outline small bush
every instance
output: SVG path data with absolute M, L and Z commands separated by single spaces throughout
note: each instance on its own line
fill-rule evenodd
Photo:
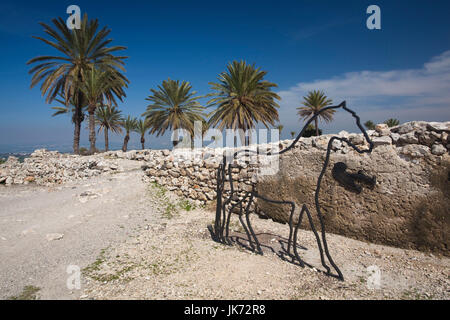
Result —
M 186 199 L 179 201 L 178 206 L 182 209 L 186 211 L 191 211 L 195 209 L 197 207 L 193 203 Z
M 37 293 L 41 290 L 39 289 L 41 288 L 30 285 L 26 286 L 25 286 L 20 294 L 16 296 L 9 297 L 9 300 L 37 300 Z
M 87 148 L 81 147 L 79 150 L 79 154 L 82 155 L 88 155 L 89 152 Z
M 90 150 L 84 147 L 80 147 L 82 148 L 79 148 L 79 154 L 84 156 L 91 155 L 91 154 Z M 96 148 L 95 151 L 95 153 L 99 153 L 103 152 Z
M 316 130 L 314 126 L 315 125 L 309 124 L 311 125 L 308 125 L 305 131 L 302 136 L 303 137 L 309 137 L 316 136 Z M 319 127 L 319 135 L 322 135 L 322 131 Z

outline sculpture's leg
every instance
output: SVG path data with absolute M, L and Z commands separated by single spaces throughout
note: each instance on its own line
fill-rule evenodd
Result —
M 252 250 L 254 251 L 255 249 L 255 247 L 252 241 L 250 233 L 247 227 L 244 222 L 243 218 L 242 205 L 240 208 L 239 219 L 244 229 L 246 234 L 249 241 L 249 244 Z
M 226 203 L 223 200 L 224 182 L 225 184 L 224 175 L 224 167 L 222 163 L 217 170 L 217 177 L 216 195 L 217 193 L 216 200 L 216 213 L 214 231 L 215 236 L 217 242 L 223 242 L 223 218 Z
M 234 209 L 238 204 L 240 208 L 240 214 L 242 214 L 242 201 L 244 200 L 240 200 L 240 201 L 234 204 L 230 207 L 228 211 L 226 223 L 225 230 L 225 241 L 230 245 L 232 244 L 230 240 L 229 239 L 229 227 L 232 213 Z
M 328 260 L 332 266 L 338 274 L 338 278 L 343 281 L 345 279 L 344 278 L 341 271 L 340 270 L 334 262 L 329 252 L 326 239 L 326 234 L 321 214 L 318 211 L 319 221 L 321 225 L 322 235 L 323 247 Z M 319 244 L 319 248 L 321 252 L 321 256 L 322 264 L 327 270 L 327 274 L 331 275 L 331 272 L 329 267 L 325 265 L 325 263 L 323 259 L 323 255 L 322 250 L 320 245 Z M 310 219 L 310 223 L 312 227 L 312 219 Z M 310 216 L 308 212 L 307 210 L 308 216 Z
M 227 243 L 231 244 L 231 242 L 229 240 L 229 228 L 232 212 L 236 204 L 235 205 L 231 205 L 233 206 L 229 209 L 226 222 L 225 233 L 225 239 L 227 242 Z
M 344 279 L 342 272 L 340 270 L 334 262 L 329 252 L 325 236 L 325 235 L 324 231 L 322 234 L 322 238 L 323 240 L 325 253 L 330 263 L 338 274 L 338 278 L 343 281 Z M 331 275 L 331 271 L 327 270 L 329 275 Z
M 312 217 L 309 210 L 306 205 L 303 205 L 302 210 L 303 212 L 303 209 L 306 213 L 312 230 L 315 236 L 317 244 L 319 249 L 322 266 L 326 269 L 328 274 L 330 274 L 330 269 L 328 265 L 326 264 L 324 256 L 324 250 L 323 250 L 321 242 L 320 237 L 315 227 L 313 222 Z
M 220 166 L 217 172 L 217 182 L 216 195 L 217 193 L 216 200 L 216 213 L 214 227 L 214 232 L 216 240 L 216 241 L 220 241 L 220 231 L 221 223 L 220 219 L 222 212 L 222 190 L 220 172 L 221 174 L 221 169 Z
M 289 227 L 290 231 L 289 232 L 288 247 L 287 249 L 288 255 L 291 255 L 291 245 L 293 242 L 293 234 L 294 230 L 293 223 L 293 219 L 295 211 L 295 205 L 291 203 L 289 203 L 291 206 L 291 211 L 289 219 Z
M 292 241 L 293 248 L 294 254 L 300 265 L 300 266 L 304 268 L 305 266 L 304 262 L 303 261 L 300 257 L 298 253 L 297 247 L 298 231 L 299 228 L 302 222 L 303 216 L 305 210 L 305 206 L 304 205 L 299 215 L 298 221 L 294 231 L 293 238 L 290 237 L 290 241 Z M 287 252 L 290 253 L 290 251 Z
M 260 244 L 252 227 L 251 226 L 250 218 L 249 217 L 250 211 L 250 207 L 253 200 L 253 194 L 251 194 L 249 200 L 248 204 L 246 208 L 246 212 L 245 212 L 247 224 L 249 229 L 252 236 L 255 241 L 257 248 L 258 253 L 262 255 L 263 255 L 263 252 L 261 248 Z

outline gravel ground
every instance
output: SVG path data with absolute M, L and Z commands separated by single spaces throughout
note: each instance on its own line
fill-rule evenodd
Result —
M 323 274 L 315 241 L 311 232 L 302 230 L 299 236 L 299 253 L 311 267 L 301 268 L 279 258 L 280 242 L 288 237 L 288 226 L 253 218 L 253 224 L 260 240 L 264 245 L 264 256 L 247 251 L 242 230 L 235 216 L 231 225 L 236 242 L 232 247 L 212 242 L 207 227 L 213 223 L 214 212 L 205 208 L 195 208 L 186 200 L 177 198 L 160 187 L 144 182 L 139 162 L 123 160 L 124 172 L 99 176 L 86 181 L 79 181 L 52 188 L 31 186 L 0 188 L 0 298 L 34 299 L 450 299 L 449 274 L 450 259 L 419 252 L 366 243 L 331 234 L 327 237 L 331 254 L 346 278 L 345 283 Z M 82 287 L 78 289 L 67 289 L 68 265 L 80 266 Z M 368 288 L 372 276 L 366 268 L 376 266 L 380 272 L 380 287 Z
M 142 226 L 153 217 L 151 200 L 147 197 L 148 185 L 142 182 L 142 173 L 139 162 L 124 160 L 120 162 L 125 172 L 98 176 L 85 181 L 77 181 L 54 187 L 29 186 L 14 186 L 8 187 L 0 186 L 0 298 L 5 299 L 14 297 L 21 298 L 56 299 L 78 299 L 82 290 L 69 290 L 66 283 L 69 276 L 66 269 L 70 265 L 77 266 L 81 269 L 93 262 L 104 247 L 125 241 L 133 231 Z
M 304 247 L 298 251 L 311 267 L 302 268 L 279 258 L 280 242 L 288 238 L 288 226 L 253 218 L 253 224 L 260 240 L 264 245 L 264 256 L 257 255 L 245 249 L 244 236 L 235 216 L 232 226 L 234 239 L 238 240 L 232 247 L 212 242 L 206 226 L 213 223 L 214 212 L 203 208 L 187 211 L 179 207 L 177 212 L 167 215 L 167 207 L 178 207 L 179 199 L 160 192 L 154 187 L 150 194 L 158 204 L 153 222 L 122 244 L 107 248 L 93 265 L 84 270 L 86 284 L 82 298 L 87 299 L 446 299 L 450 298 L 449 273 L 450 259 L 416 251 L 371 244 L 331 234 L 327 238 L 332 255 L 347 279 L 343 282 L 325 275 L 321 266 L 317 247 L 312 232 L 302 231 L 298 242 Z M 380 271 L 380 285 L 370 285 L 373 275 L 367 269 L 375 265 Z

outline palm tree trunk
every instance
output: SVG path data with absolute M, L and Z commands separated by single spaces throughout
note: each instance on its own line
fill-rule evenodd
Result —
M 74 131 L 73 150 L 74 154 L 79 154 L 80 133 L 81 131 L 81 122 L 78 117 L 75 117 Z
M 77 96 L 75 109 L 74 122 L 75 125 L 74 132 L 73 150 L 74 154 L 79 154 L 80 132 L 81 134 L 81 122 L 83 121 L 82 104 L 82 99 L 83 95 L 81 91 L 78 90 L 76 94 Z M 79 80 L 81 80 L 81 76 L 79 74 Z
M 142 150 L 146 149 L 145 148 L 145 140 L 144 136 L 141 136 L 141 140 Z
M 82 112 L 81 101 L 81 93 L 78 94 L 78 99 L 77 106 L 75 106 L 74 124 L 75 124 L 74 133 L 73 150 L 74 154 L 79 154 L 80 132 L 81 134 L 81 124 L 83 116 Z
M 128 151 L 127 150 L 127 145 L 130 138 L 128 131 L 126 135 L 127 136 L 125 136 L 123 145 L 122 150 L 124 152 Z
M 177 146 L 179 142 L 178 140 L 179 138 L 177 128 L 172 129 L 174 130 L 174 137 L 173 135 L 174 140 L 172 141 L 173 147 L 176 147 Z
M 95 153 L 96 149 L 95 145 L 96 141 L 95 132 L 95 107 L 90 106 L 89 109 L 89 133 L 90 149 L 90 153 L 93 154 Z
M 106 128 L 104 129 L 105 139 L 105 151 L 107 152 L 109 149 L 109 144 L 108 129 Z
M 319 136 L 318 120 L 318 119 L 316 116 L 315 121 L 315 126 L 316 132 L 316 136 Z

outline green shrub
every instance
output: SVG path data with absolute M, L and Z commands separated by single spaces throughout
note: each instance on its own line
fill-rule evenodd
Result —
M 314 125 L 310 124 L 311 125 L 308 125 L 305 131 L 302 136 L 303 137 L 309 137 L 316 136 L 316 131 Z M 319 135 L 322 135 L 322 131 L 319 127 Z
M 88 155 L 89 152 L 87 148 L 83 147 L 79 148 L 79 154 L 82 155 Z

